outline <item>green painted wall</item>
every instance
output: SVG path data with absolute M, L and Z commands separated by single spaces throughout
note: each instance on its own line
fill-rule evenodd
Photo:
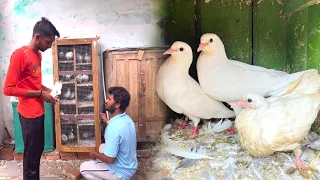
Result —
M 308 69 L 313 68 L 320 70 L 320 4 L 316 5 L 314 5 L 308 8 L 308 37 L 307 52 L 308 52 L 307 67 Z
M 183 41 L 189 44 L 193 49 L 195 46 L 195 25 L 194 14 L 195 12 L 194 1 L 188 0 L 162 0 L 158 5 L 158 12 L 161 17 L 161 21 L 157 23 L 159 24 L 163 31 L 162 36 L 165 40 L 166 45 L 170 45 L 176 41 Z
M 255 1 L 253 11 L 254 11 L 253 20 L 254 24 L 253 27 L 254 43 L 253 47 L 254 57 L 254 65 L 260 66 L 282 70 L 286 70 L 286 45 L 285 40 L 286 36 L 285 25 L 283 21 L 280 17 L 282 12 L 282 5 L 278 1 L 268 0 L 263 1 Z
M 163 19 L 158 23 L 162 29 L 162 36 L 165 40 L 165 44 L 169 46 L 176 41 L 183 41 L 189 44 L 194 51 L 194 60 L 190 68 L 189 73 L 193 78 L 197 79 L 196 66 L 196 54 L 197 44 L 195 36 L 196 36 L 195 27 L 195 4 L 193 0 L 161 0 L 158 6 L 158 12 Z
M 320 70 L 320 4 L 316 4 L 319 0 L 265 0 L 253 1 L 253 5 L 250 0 L 243 0 L 239 1 L 233 0 L 164 0 L 167 4 L 167 18 L 171 20 L 166 26 L 167 45 L 177 40 L 181 40 L 190 44 L 194 51 L 194 62 L 190 70 L 190 75 L 197 79 L 196 74 L 195 62 L 199 54 L 196 50 L 200 40 L 201 35 L 209 32 L 218 34 L 224 43 L 229 59 L 233 59 L 250 64 L 287 71 L 291 73 L 313 68 Z M 313 127 L 319 134 L 320 131 L 320 119 L 319 117 Z
M 285 18 L 287 23 L 287 37 L 286 41 L 287 53 L 287 60 L 288 68 L 289 72 L 295 72 L 307 69 L 315 68 L 319 70 L 320 56 L 320 4 L 314 4 L 312 0 L 304 2 L 304 5 L 301 0 L 299 5 L 295 7 L 296 9 L 290 11 Z M 292 5 L 284 4 L 284 7 L 288 6 L 292 7 Z
M 312 5 L 317 3 L 318 0 L 291 0 L 283 1 L 285 0 L 281 1 L 283 2 L 283 14 L 292 14 L 300 10 L 307 8 Z
M 226 49 L 227 54 L 230 59 L 235 59 L 247 63 L 251 63 L 252 49 L 252 43 L 251 39 L 252 35 L 251 30 L 252 18 L 251 3 L 246 1 L 241 2 L 232 0 L 219 1 L 215 0 L 209 1 L 208 3 L 204 0 L 197 0 L 197 8 L 196 12 L 197 16 L 197 43 L 199 44 L 200 40 L 199 38 L 202 34 L 207 33 L 216 33 L 220 37 L 224 44 Z
M 287 51 L 287 57 L 288 71 L 291 72 L 295 72 L 303 70 L 305 70 L 307 66 L 307 37 L 308 9 L 305 9 L 301 11 L 293 14 L 288 21 L 286 31 L 287 29 L 287 39 L 286 43 Z
M 166 39 L 166 43 L 169 45 L 178 40 L 184 41 L 191 45 L 194 51 L 194 63 L 199 53 L 195 52 L 200 40 L 200 36 L 205 33 L 211 32 L 219 35 L 225 45 L 227 54 L 229 58 L 260 66 L 282 70 L 289 72 L 295 72 L 311 68 L 315 68 L 319 69 L 320 57 L 320 4 L 316 4 L 318 0 L 290 0 L 286 1 L 272 0 L 263 0 L 255 1 L 252 5 L 250 0 L 244 1 L 225 0 L 221 1 L 213 0 L 164 0 L 162 4 L 165 4 L 164 8 L 167 9 L 164 14 L 164 18 L 166 22 L 164 26 Z M 190 69 L 190 74 L 196 78 L 195 62 Z
M 314 68 L 320 70 L 320 4 L 316 4 L 317 0 L 302 0 L 298 1 L 290 0 L 293 2 L 284 4 L 284 9 L 287 9 L 284 19 L 286 19 L 287 25 L 287 56 L 288 70 L 291 72 L 295 72 L 307 69 L 312 69 Z M 319 115 L 312 127 L 313 130 L 320 134 L 320 117 Z

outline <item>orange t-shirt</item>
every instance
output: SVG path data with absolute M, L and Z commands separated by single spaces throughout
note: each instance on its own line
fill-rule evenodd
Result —
M 17 111 L 23 116 L 27 118 L 35 118 L 44 115 L 44 102 L 42 98 L 38 97 L 26 97 L 27 90 L 41 90 L 42 88 L 41 60 L 42 59 L 41 52 L 36 53 L 27 46 L 24 46 L 15 50 L 11 56 L 10 63 L 7 73 L 6 78 L 3 89 L 4 95 L 9 96 L 17 96 L 19 101 Z

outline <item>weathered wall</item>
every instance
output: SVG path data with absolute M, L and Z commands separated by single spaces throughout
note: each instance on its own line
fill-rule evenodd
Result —
M 205 33 L 216 33 L 220 37 L 224 44 L 226 49 L 227 54 L 229 59 L 233 59 L 237 60 L 251 64 L 252 58 L 251 59 L 252 53 L 252 10 L 251 1 L 235 1 L 231 0 L 219 1 L 201 0 L 197 2 L 197 32 L 199 37 Z M 199 45 L 200 39 L 198 37 L 197 42 Z
M 285 41 L 286 39 L 286 35 L 285 24 L 281 18 L 282 12 L 282 5 L 281 1 L 273 0 L 267 0 L 261 1 L 254 1 L 253 8 L 253 28 L 253 60 L 254 64 L 260 66 L 264 67 L 277 69 L 286 71 L 287 64 L 286 63 L 286 45 Z
M 287 25 L 287 39 L 286 44 L 287 52 L 287 56 L 288 72 L 296 72 L 301 71 L 307 69 L 316 69 L 320 70 L 320 9 L 320 5 L 318 0 L 292 0 L 291 4 L 287 3 L 284 4 L 284 15 L 282 18 L 286 21 Z M 319 135 L 320 133 L 320 115 L 319 113 L 317 119 L 312 127 Z
M 320 30 L 320 5 L 318 0 L 290 0 L 286 1 L 276 0 L 266 0 L 252 1 L 241 1 L 225 0 L 221 1 L 205 0 L 206 1 L 198 0 L 195 10 L 196 12 L 196 41 L 198 42 L 201 35 L 210 32 L 218 34 L 221 38 L 225 45 L 227 54 L 229 58 L 264 67 L 277 69 L 289 72 L 294 72 L 306 69 L 315 68 L 319 69 L 320 57 Z
M 287 33 L 287 39 L 286 43 L 287 53 L 287 58 L 288 70 L 291 72 L 295 72 L 307 69 L 314 68 L 320 70 L 320 6 L 319 1 L 315 0 L 292 0 L 292 3 L 284 3 L 284 13 L 282 18 L 284 19 L 287 25 L 286 29 Z
M 161 30 L 159 25 L 156 23 L 160 21 L 160 16 L 167 13 L 161 11 L 162 3 L 157 1 L 149 0 L 93 0 L 89 1 L 85 0 L 58 0 L 54 1 L 40 0 L 0 0 L 0 83 L 2 88 L 6 74 L 11 54 L 18 47 L 28 44 L 31 39 L 33 25 L 43 16 L 48 17 L 60 32 L 62 37 L 68 36 L 73 37 L 94 37 L 98 35 L 101 37 L 99 41 L 100 47 L 99 53 L 101 62 L 101 53 L 105 50 L 109 48 L 153 46 L 161 46 L 164 42 L 161 36 Z M 4 120 L 11 135 L 13 135 L 12 107 L 9 101 L 9 97 L 2 97 L 0 112 L 5 112 L 2 117 L 0 113 L 0 135 L 1 137 L 3 127 L 1 124 Z M 43 84 L 50 87 L 53 83 L 53 70 L 51 50 L 47 50 L 43 55 L 42 69 L 43 79 Z M 100 79 L 100 86 L 102 90 L 102 80 Z M 102 77 L 100 68 L 100 77 Z

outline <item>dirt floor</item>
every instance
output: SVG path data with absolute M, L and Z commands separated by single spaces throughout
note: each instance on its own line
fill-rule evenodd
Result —
M 63 171 L 62 167 L 65 165 L 68 165 L 78 169 L 80 165 L 84 160 L 71 160 L 67 161 L 61 160 L 42 160 L 41 163 L 40 169 L 40 173 L 41 179 L 45 180 L 68 179 L 67 177 L 63 175 Z M 15 161 L 17 160 L 10 161 L 0 160 L 0 180 L 8 179 L 17 180 L 22 180 L 22 161 Z M 139 169 L 138 169 L 136 174 L 133 178 L 133 180 L 143 180 L 158 179 L 156 178 L 151 178 L 156 174 L 152 169 L 152 158 L 139 158 Z

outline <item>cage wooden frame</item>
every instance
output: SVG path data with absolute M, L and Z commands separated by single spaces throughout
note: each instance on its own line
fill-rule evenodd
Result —
M 76 101 L 76 114 L 70 114 L 60 115 L 60 104 L 55 104 L 55 123 L 56 145 L 56 150 L 63 152 L 89 152 L 95 148 L 98 152 L 101 141 L 100 122 L 99 99 L 98 73 L 98 41 L 101 37 L 97 36 L 94 38 L 85 38 L 63 39 L 57 39 L 52 45 L 52 51 L 54 71 L 54 81 L 58 80 L 60 75 L 65 75 L 70 74 L 74 75 L 83 74 L 92 75 L 93 101 L 93 108 L 94 112 L 93 115 L 78 114 L 78 106 L 79 102 Z M 94 120 L 95 138 L 95 147 L 91 146 L 78 147 L 72 146 L 63 145 L 61 138 L 62 133 L 61 128 L 61 116 L 67 119 L 78 120 L 84 118 L 90 118 Z M 91 45 L 91 54 L 92 70 L 85 70 L 63 71 L 59 72 L 58 51 L 58 45 L 68 45 L 73 46 L 73 52 L 74 70 L 76 67 L 76 60 L 75 45 Z M 77 97 L 77 82 L 75 79 L 75 97 Z M 78 129 L 77 137 L 78 143 L 80 140 L 79 136 L 79 131 Z M 79 130 L 79 123 L 77 123 L 77 127 Z

